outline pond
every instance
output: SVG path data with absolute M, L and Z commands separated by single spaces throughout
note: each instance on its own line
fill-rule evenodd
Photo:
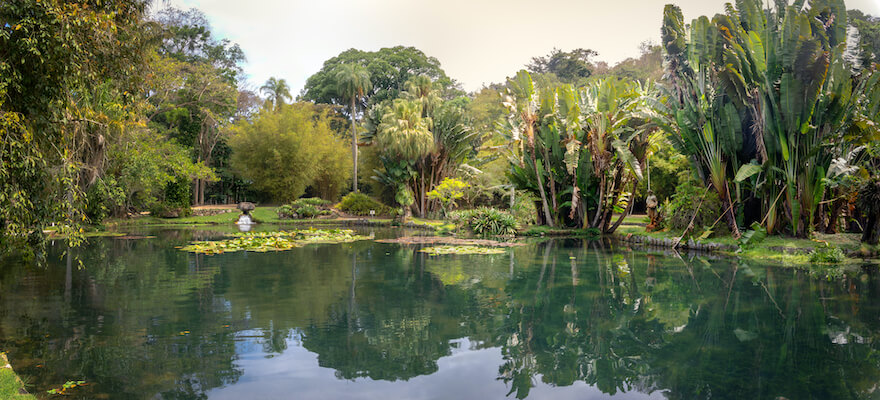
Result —
M 290 398 L 403 399 L 584 399 L 607 398 L 634 399 L 856 399 L 880 397 L 880 277 L 871 266 L 832 279 L 798 270 L 703 256 L 641 251 L 610 243 L 573 239 L 537 241 L 490 255 L 429 255 L 412 246 L 371 241 L 311 245 L 285 252 L 198 255 L 175 248 L 223 233 L 188 229 L 139 232 L 147 238 L 95 238 L 66 258 L 63 247 L 50 247 L 47 267 L 34 267 L 23 260 L 7 259 L 0 266 L 0 349 L 7 351 L 14 367 L 40 397 L 70 380 L 86 380 L 86 385 L 69 390 L 70 398 L 109 399 L 286 399 Z M 404 232 L 361 228 L 360 233 L 390 238 Z

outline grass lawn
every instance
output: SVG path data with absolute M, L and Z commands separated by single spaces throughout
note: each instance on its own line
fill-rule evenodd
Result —
M 9 364 L 5 354 L 0 353 L 0 400 L 22 400 L 35 399 L 35 397 L 29 394 L 19 394 L 23 387 L 22 383 L 11 368 L 6 368 Z

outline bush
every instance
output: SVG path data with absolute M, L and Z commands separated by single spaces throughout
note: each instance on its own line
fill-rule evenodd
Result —
M 477 209 L 454 212 L 450 213 L 450 218 L 456 225 L 470 229 L 475 235 L 490 236 L 515 235 L 517 225 L 515 218 L 509 213 L 492 208 L 482 207 Z
M 315 197 L 316 198 L 301 198 L 294 201 L 290 204 L 295 208 L 298 208 L 304 206 L 322 207 L 329 206 L 332 202 L 324 199 Z
M 300 217 L 305 218 L 313 218 L 319 214 L 320 210 L 313 206 L 309 205 L 305 205 L 297 208 L 297 213 Z
M 393 212 L 389 207 L 366 195 L 361 193 L 355 193 L 353 192 L 343 197 L 342 201 L 336 206 L 338 209 L 351 214 L 363 216 L 369 215 L 370 210 L 374 210 L 377 215 L 389 215 Z
M 190 207 L 176 207 L 165 202 L 157 202 L 150 206 L 150 212 L 151 216 L 162 218 L 176 218 L 187 217 L 191 215 L 192 211 Z
M 291 204 L 287 204 L 281 206 L 276 209 L 276 213 L 280 219 L 289 219 L 298 218 L 298 213 L 297 215 L 296 210 Z
M 846 256 L 842 250 L 837 247 L 829 246 L 816 249 L 809 254 L 809 259 L 811 263 L 824 264 L 838 264 L 845 260 Z
M 674 194 L 665 213 L 668 227 L 674 230 L 685 230 L 693 217 L 694 230 L 692 234 L 696 235 L 715 222 L 721 214 L 723 207 L 718 195 L 712 188 L 707 192 L 705 187 L 694 181 L 688 181 L 677 186 Z M 705 193 L 705 197 L 696 216 L 692 217 Z M 719 223 L 715 228 L 725 228 L 726 224 Z
M 250 119 L 244 119 L 230 126 L 228 144 L 232 152 L 230 163 L 233 169 L 239 171 L 242 176 L 252 181 L 254 189 L 262 191 L 279 200 L 295 199 L 303 194 L 308 187 L 312 187 L 324 197 L 334 198 L 350 179 L 352 171 L 352 160 L 348 142 L 340 138 L 331 127 L 332 120 L 327 111 L 309 103 L 297 103 L 286 106 L 275 112 L 265 110 Z
M 276 212 L 279 218 L 283 219 L 306 218 L 312 218 L 318 215 L 329 215 L 333 213 L 328 208 L 333 202 L 319 198 L 300 198 L 289 204 L 283 205 L 277 208 Z

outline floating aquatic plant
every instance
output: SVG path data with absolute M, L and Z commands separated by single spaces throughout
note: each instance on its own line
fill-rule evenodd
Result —
M 284 251 L 307 244 L 322 243 L 346 243 L 361 240 L 371 239 L 370 237 L 358 235 L 352 230 L 344 229 L 305 229 L 300 230 L 269 232 L 256 232 L 238 233 L 229 239 L 213 241 L 196 241 L 180 249 L 185 251 L 204 254 L 220 254 L 228 252 L 246 251 L 257 252 Z
M 420 250 L 420 252 L 428 253 L 430 255 L 466 254 L 479 254 L 483 255 L 494 254 L 503 254 L 507 251 L 497 248 L 474 246 L 460 246 L 444 245 L 442 246 L 427 247 Z

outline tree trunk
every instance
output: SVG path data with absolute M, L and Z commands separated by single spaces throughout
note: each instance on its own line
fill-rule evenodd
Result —
M 846 204 L 844 200 L 834 201 L 831 205 L 831 213 L 824 230 L 828 234 L 834 234 L 838 233 L 838 222 L 843 211 L 845 204 Z
M 421 187 L 420 188 L 420 217 L 424 219 L 426 212 L 426 202 L 425 187 L 425 183 L 424 174 L 420 174 L 420 183 Z
M 198 205 L 198 199 L 199 201 L 198 195 L 199 193 L 200 179 L 196 178 L 194 181 L 193 188 L 193 205 Z
M 596 228 L 597 227 L 604 208 L 604 203 L 606 180 L 607 179 L 604 173 L 603 173 L 600 179 L 599 198 L 596 212 L 592 221 L 588 227 Z
M 880 230 L 878 226 L 878 221 L 878 215 L 871 213 L 873 214 L 868 215 L 865 224 L 861 241 L 870 245 L 876 245 L 880 240 Z
M 637 181 L 633 181 L 633 190 L 631 195 L 626 209 L 622 215 L 618 219 L 610 229 L 608 229 L 603 233 L 610 234 L 615 232 L 622 223 L 627 215 L 629 215 L 632 210 L 633 206 L 635 202 L 635 194 L 637 187 Z
M 555 227 L 552 215 L 550 211 L 548 203 L 547 198 L 543 184 L 543 180 L 539 171 L 534 148 L 532 150 L 532 159 L 538 182 L 538 186 L 540 195 L 541 196 L 542 206 L 545 216 L 545 221 L 547 225 L 551 227 Z
M 730 197 L 729 184 L 725 181 L 725 189 L 726 193 L 722 202 L 722 207 L 724 208 L 727 222 L 732 234 L 735 239 L 738 239 L 742 236 L 738 228 L 733 210 L 732 203 Z
M 351 101 L 350 115 L 351 119 L 352 137 L 352 146 L 353 168 L 353 187 L 352 185 L 353 192 L 358 192 L 358 153 L 357 149 L 358 139 L 356 128 L 355 117 L 355 101 L 354 96 Z

